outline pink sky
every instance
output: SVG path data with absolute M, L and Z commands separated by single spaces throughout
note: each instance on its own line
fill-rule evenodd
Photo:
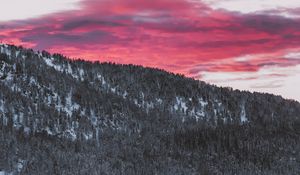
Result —
M 15 44 L 40 50 L 46 50 L 52 52 L 58 52 L 70 57 L 90 60 L 111 61 L 119 63 L 129 63 L 161 68 L 171 72 L 180 73 L 218 85 L 225 86 L 230 86 L 237 89 L 272 93 L 300 101 L 300 95 L 298 91 L 300 84 L 300 1 L 296 0 L 266 0 L 253 0 L 249 1 L 241 0 L 153 0 L 149 1 L 129 0 L 38 0 L 19 1 L 15 0 L 8 1 L 0 0 L 3 9 L 0 13 L 0 40 L 5 43 Z

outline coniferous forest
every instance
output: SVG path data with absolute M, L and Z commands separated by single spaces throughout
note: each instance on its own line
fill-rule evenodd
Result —
M 0 45 L 0 173 L 35 175 L 45 174 L 62 175 L 86 174 L 117 175 L 232 175 L 300 175 L 300 106 L 298 102 L 269 94 L 247 92 L 207 84 L 203 82 L 161 70 L 133 65 L 123 65 L 111 63 L 89 62 L 78 59 L 72 60 L 58 54 L 52 55 L 45 51 L 35 51 L 11 45 Z

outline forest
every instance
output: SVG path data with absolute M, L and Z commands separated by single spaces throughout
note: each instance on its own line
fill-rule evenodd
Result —
M 234 90 L 228 87 L 219 87 L 197 80 L 158 69 L 132 65 L 84 61 L 80 59 L 71 59 L 59 54 L 51 54 L 45 51 L 35 51 L 18 46 L 0 44 L 0 171 L 9 174 L 64 174 L 143 175 L 161 174 L 166 175 L 262 175 L 300 175 L 300 106 L 298 102 L 270 94 Z

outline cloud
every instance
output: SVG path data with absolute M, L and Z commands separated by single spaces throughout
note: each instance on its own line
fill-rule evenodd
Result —
M 300 7 L 300 2 L 297 0 L 290 0 L 286 1 L 278 0 L 253 0 L 249 1 L 241 0 L 204 0 L 202 1 L 208 4 L 214 9 L 225 9 L 230 11 L 234 11 L 242 13 L 256 13 L 280 9 L 288 9 Z
M 279 81 L 272 81 L 270 82 L 264 83 L 253 85 L 252 84 L 251 88 L 256 89 L 261 89 L 274 88 L 278 88 L 283 86 L 284 85 L 283 83 L 285 82 Z
M 0 21 L 7 21 L 24 19 L 31 18 L 41 17 L 41 16 L 57 12 L 68 10 L 73 10 L 78 9 L 78 4 L 79 0 L 28 0 L 24 1 L 16 0 L 10 0 L 8 1 L 4 0 L 0 0 L 1 8 L 0 17 Z
M 118 26 L 122 26 L 124 25 L 120 23 L 101 20 L 93 20 L 83 19 L 81 20 L 71 21 L 64 24 L 62 28 L 62 30 L 66 30 L 67 31 L 76 29 L 84 27 L 91 27 L 102 26 L 113 27 Z

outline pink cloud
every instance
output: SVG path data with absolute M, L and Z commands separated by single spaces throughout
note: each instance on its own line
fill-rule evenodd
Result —
M 48 50 L 52 52 L 59 52 L 71 57 L 91 60 L 112 61 L 119 63 L 130 63 L 161 68 L 170 71 L 187 75 L 200 77 L 202 71 L 217 72 L 254 72 L 266 66 L 291 66 L 300 64 L 300 61 L 283 58 L 285 50 L 297 48 L 300 43 L 300 20 L 265 14 L 242 14 L 218 10 L 213 10 L 207 5 L 186 0 L 160 0 L 148 1 L 130 0 L 126 1 L 120 0 L 111 1 L 107 0 L 83 0 L 81 4 L 81 10 L 75 10 L 52 14 L 40 18 L 2 23 L 0 25 L 0 39 L 4 42 L 8 42 L 41 50 Z M 241 62 L 234 61 L 237 56 L 250 55 L 260 55 L 256 58 Z M 264 57 L 271 53 L 272 57 Z

